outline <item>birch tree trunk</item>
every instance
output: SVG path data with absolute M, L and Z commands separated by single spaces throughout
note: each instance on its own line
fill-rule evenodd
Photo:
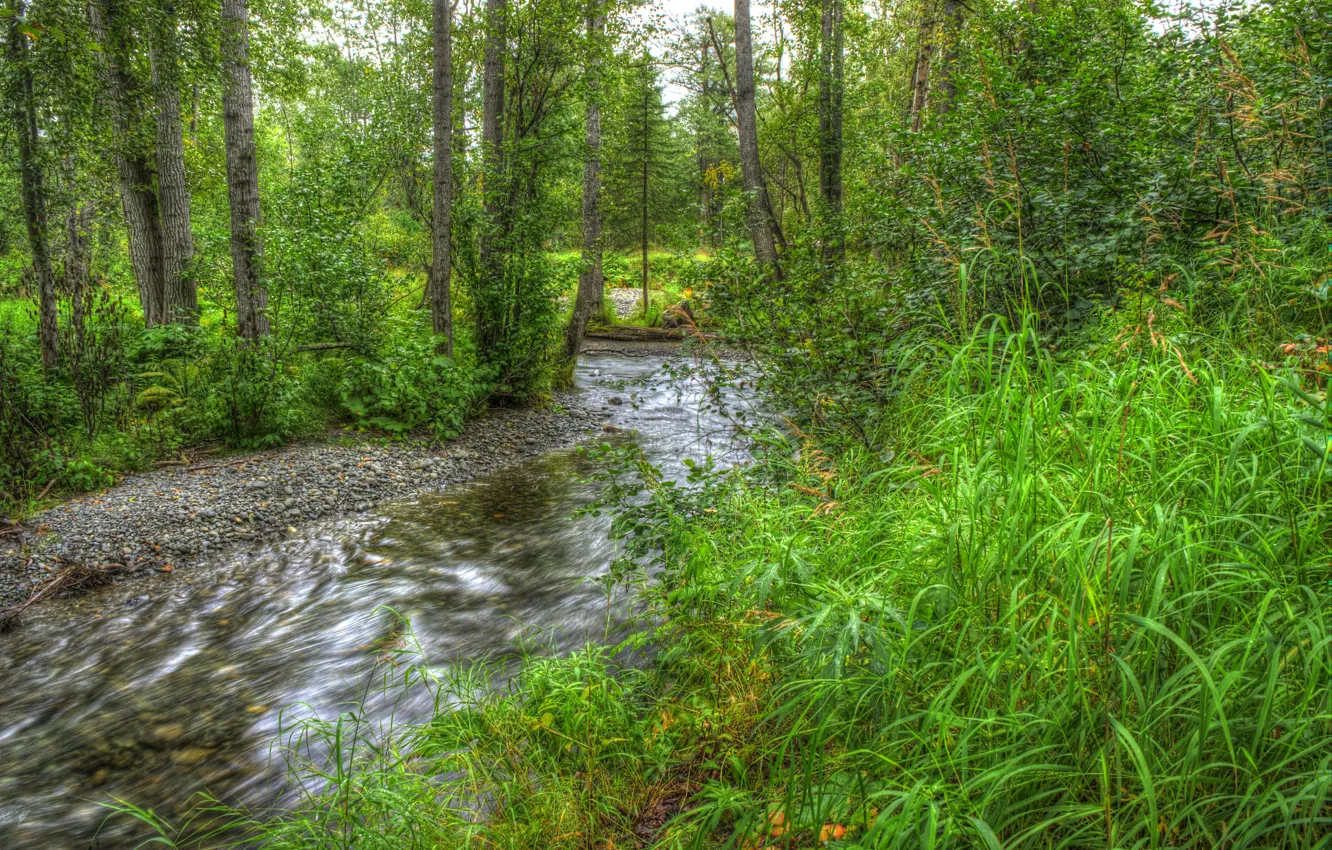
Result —
M 595 7 L 587 19 L 587 30 L 593 54 L 588 71 L 588 89 L 585 124 L 585 153 L 582 192 L 582 260 L 585 268 L 580 275 L 573 314 L 566 332 L 565 355 L 571 361 L 578 354 L 590 317 L 600 311 L 604 292 L 604 277 L 602 265 L 602 224 L 599 201 L 601 182 L 600 144 L 601 140 L 600 117 L 601 77 L 600 66 L 600 43 L 606 21 L 599 8 L 602 0 L 594 0 Z
M 57 330 L 57 297 L 46 237 L 47 214 L 43 172 L 38 157 L 39 135 L 32 73 L 28 61 L 26 37 L 20 28 L 21 3 L 11 17 L 8 34 L 8 52 L 17 80 L 9 101 L 18 148 L 23 212 L 38 290 L 39 308 L 39 337 L 43 367 L 49 371 L 58 366 Z
M 197 322 L 198 306 L 197 287 L 191 274 L 190 265 L 194 255 L 189 196 L 184 159 L 175 10 L 168 2 L 160 8 L 150 47 L 156 114 L 156 157 L 162 245 L 162 269 L 164 300 L 163 319 L 168 322 L 192 324 Z
M 483 71 L 483 96 L 482 141 L 486 148 L 484 155 L 494 171 L 499 171 L 503 150 L 504 76 L 504 54 L 506 47 L 507 0 L 486 0 L 486 41 Z
M 162 323 L 165 316 L 166 290 L 163 272 L 163 254 L 157 195 L 153 191 L 154 177 L 135 127 L 134 81 L 125 70 L 127 62 L 124 38 L 115 28 L 116 8 L 111 0 L 95 0 L 87 7 L 93 38 L 102 45 L 99 67 L 110 104 L 114 141 L 114 152 L 130 255 L 146 326 L 152 327 Z
M 448 357 L 453 357 L 453 333 L 451 299 L 451 235 L 453 184 L 452 174 L 452 0 L 433 0 L 433 186 L 432 243 L 433 257 L 429 277 L 429 298 L 431 306 L 432 328 L 435 334 L 443 337 L 438 351 Z
M 256 339 L 268 333 L 267 294 L 261 275 L 262 246 L 258 226 L 260 213 L 257 163 L 254 136 L 253 95 L 251 72 L 248 61 L 248 12 L 245 0 L 222 0 L 222 39 L 224 82 L 223 111 L 234 284 L 236 289 L 238 335 L 244 339 Z
M 770 208 L 762 174 L 758 147 L 751 23 L 749 0 L 734 0 L 734 15 L 736 58 L 736 98 L 738 136 L 743 186 L 749 197 L 749 227 L 757 261 L 771 273 L 779 274 L 778 261 L 772 229 L 769 224 L 767 212 Z

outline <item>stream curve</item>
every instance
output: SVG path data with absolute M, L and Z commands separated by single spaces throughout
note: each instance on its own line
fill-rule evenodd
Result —
M 123 583 L 42 606 L 19 631 L 0 637 L 0 848 L 131 848 L 144 838 L 144 826 L 120 818 L 103 825 L 107 810 L 99 804 L 115 796 L 172 818 L 204 789 L 226 801 L 259 808 L 280 798 L 285 770 L 272 743 L 295 712 L 329 717 L 365 698 L 376 659 L 399 625 L 392 611 L 410 618 L 414 635 L 431 661 L 451 663 L 504 654 L 524 635 L 538 634 L 556 652 L 604 635 L 608 602 L 592 579 L 606 571 L 615 554 L 607 517 L 573 515 L 596 496 L 596 486 L 580 480 L 589 463 L 577 450 L 561 448 L 446 490 L 387 503 L 355 515 L 309 522 L 284 540 L 240 551 L 215 564 Z M 740 457 L 730 421 L 714 412 L 699 383 L 664 378 L 661 358 L 607 353 L 582 356 L 575 385 L 609 416 L 607 439 L 633 439 L 669 477 L 683 477 L 685 459 L 712 455 L 727 463 Z M 399 711 L 423 713 L 427 706 L 396 706 Z

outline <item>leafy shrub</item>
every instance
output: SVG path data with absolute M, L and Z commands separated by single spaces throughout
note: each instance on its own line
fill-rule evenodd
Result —
M 239 448 L 265 448 L 279 445 L 302 431 L 310 413 L 303 402 L 293 370 L 286 368 L 274 352 L 271 339 L 255 343 L 239 341 L 221 343 L 207 358 L 205 388 L 202 404 L 202 424 L 205 433 L 222 438 L 228 445 Z
M 46 483 L 53 482 L 66 489 L 79 492 L 101 489 L 114 483 L 115 477 L 112 473 L 84 457 L 68 455 L 58 448 L 52 447 L 37 452 L 29 470 L 35 481 Z
M 425 427 L 439 440 L 455 437 L 484 395 L 486 386 L 478 369 L 464 364 L 473 358 L 467 355 L 452 359 L 436 353 L 434 340 L 419 336 L 399 339 L 391 354 L 378 359 L 354 358 L 346 364 L 338 389 L 342 406 L 358 425 L 399 435 Z M 463 345 L 455 347 L 461 353 Z

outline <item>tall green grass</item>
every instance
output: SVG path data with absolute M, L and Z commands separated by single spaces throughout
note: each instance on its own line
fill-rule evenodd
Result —
M 715 795 L 742 835 L 771 831 L 772 805 L 784 813 L 779 831 L 808 847 L 823 823 L 843 824 L 862 847 L 1311 847 L 1332 844 L 1332 574 L 1327 443 L 1332 427 L 1326 400 L 1212 340 L 1211 350 L 1229 355 L 1187 362 L 1171 345 L 1144 333 L 1142 345 L 1108 346 L 1104 356 L 1054 359 L 1031 326 L 1010 332 L 998 321 L 959 345 L 915 350 L 898 419 L 888 424 L 893 453 L 825 456 L 809 441 L 797 452 L 768 454 L 790 489 L 735 487 L 710 520 L 681 531 L 675 551 L 689 556 L 672 576 L 710 618 L 749 619 L 779 680 L 773 694 L 771 734 L 738 781 L 718 780 Z

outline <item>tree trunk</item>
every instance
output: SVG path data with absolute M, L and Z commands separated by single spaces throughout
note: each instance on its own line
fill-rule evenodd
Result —
M 841 223 L 843 185 L 842 181 L 844 60 L 843 21 L 843 0 L 822 0 L 822 15 L 821 70 L 819 98 L 820 160 L 820 187 L 826 218 L 823 251 L 824 264 L 841 260 L 844 250 Z
M 649 192 L 650 132 L 649 114 L 650 104 L 647 86 L 649 80 L 645 71 L 642 111 L 643 131 L 641 182 L 641 227 L 640 231 L 641 247 L 641 279 L 643 302 L 643 317 L 646 322 L 649 308 L 649 260 L 648 256 L 649 218 Z
M 710 166 L 704 144 L 705 125 L 700 118 L 695 127 L 695 136 L 698 140 L 697 147 L 698 184 L 697 192 L 698 214 L 698 237 L 699 251 L 709 247 L 711 232 L 711 194 L 707 180 L 707 173 Z M 699 68 L 701 88 L 701 100 L 704 105 L 711 104 L 711 95 L 708 75 L 709 67 L 709 52 L 707 42 L 702 42 L 700 46 Z
M 573 314 L 566 332 L 565 354 L 570 361 L 578 355 L 590 316 L 601 311 L 604 288 L 602 261 L 602 224 L 599 202 L 601 183 L 600 144 L 601 140 L 600 117 L 600 42 L 606 21 L 599 8 L 602 0 L 594 0 L 594 7 L 587 19 L 587 30 L 593 55 L 588 72 L 589 80 L 585 127 L 585 152 L 582 194 L 583 243 L 582 248 L 583 271 L 580 275 Z
M 168 2 L 160 9 L 150 48 L 156 111 L 156 157 L 162 245 L 162 270 L 164 298 L 163 320 L 172 323 L 195 324 L 198 318 L 197 288 L 190 267 L 194 255 L 189 196 L 184 159 L 175 10 Z
M 153 173 L 135 129 L 137 109 L 133 101 L 134 81 L 125 70 L 128 63 L 122 33 L 114 30 L 116 9 L 110 0 L 95 0 L 88 7 L 92 36 L 102 45 L 100 69 L 110 105 L 115 142 L 115 158 L 130 255 L 146 326 L 153 327 L 165 320 L 166 290 L 163 273 L 163 250 L 157 197 L 153 190 Z
M 484 154 L 497 164 L 502 156 L 503 136 L 504 88 L 504 55 L 507 45 L 507 0 L 486 0 L 486 38 L 483 73 L 483 95 L 482 142 L 488 147 Z
M 737 124 L 743 185 L 749 197 L 749 226 L 757 260 L 770 274 L 780 274 L 773 234 L 768 218 L 768 212 L 771 208 L 763 181 L 758 145 L 750 8 L 749 0 L 734 0 L 734 15 L 736 55 L 736 94 Z
M 251 73 L 248 61 L 248 12 L 245 0 L 222 0 L 222 36 L 224 83 L 223 110 L 228 192 L 231 217 L 231 243 L 237 306 L 237 331 L 240 338 L 252 340 L 268 334 L 267 293 L 262 281 L 260 266 L 262 247 L 258 226 L 260 213 L 257 163 L 254 134 L 253 95 Z
M 452 0 L 433 0 L 433 173 L 434 185 L 432 227 L 433 261 L 431 265 L 428 285 L 433 333 L 442 338 L 438 351 L 448 357 L 453 357 L 453 335 L 451 297 L 451 236 L 453 183 L 452 176 Z
M 480 272 L 487 280 L 487 285 L 496 285 L 503 273 L 496 243 L 496 228 L 502 199 L 508 194 L 503 180 L 504 102 L 505 89 L 504 56 L 507 45 L 507 0 L 486 0 L 486 35 L 483 65 L 482 115 L 482 142 L 483 188 L 486 219 L 480 242 Z M 483 355 L 487 356 L 498 342 L 500 329 L 485 308 L 475 310 L 478 327 L 477 344 Z
M 82 350 L 84 337 L 84 299 L 90 283 L 91 263 L 91 250 L 90 237 L 94 207 L 93 202 L 86 202 L 80 205 L 76 202 L 72 202 L 66 218 L 66 251 L 64 265 L 65 286 L 71 305 L 70 320 L 76 348 Z
M 90 247 L 89 232 L 91 228 L 93 205 L 90 201 L 80 204 L 76 201 L 72 201 L 66 215 L 65 233 L 66 239 L 64 262 L 65 293 L 74 298 L 87 286 L 90 270 Z
M 954 108 L 956 96 L 956 85 L 953 77 L 958 59 L 958 49 L 961 36 L 963 7 L 962 0 L 944 0 L 943 12 L 944 20 L 944 39 L 943 60 L 939 75 L 939 101 L 937 107 L 938 113 L 948 113 Z
M 933 52 L 933 20 L 926 18 L 920 22 L 918 34 L 918 50 L 911 81 L 912 97 L 910 109 L 911 132 L 919 132 L 921 128 L 929 90 L 930 65 Z
M 47 212 L 42 170 L 38 157 L 39 135 L 32 73 L 28 62 L 26 37 L 20 28 L 21 3 L 11 18 L 8 35 L 10 60 L 16 77 L 16 90 L 9 98 L 15 132 L 17 136 L 23 212 L 37 282 L 39 305 L 39 337 L 43 367 L 52 371 L 58 364 L 57 331 L 57 296 L 46 238 Z

